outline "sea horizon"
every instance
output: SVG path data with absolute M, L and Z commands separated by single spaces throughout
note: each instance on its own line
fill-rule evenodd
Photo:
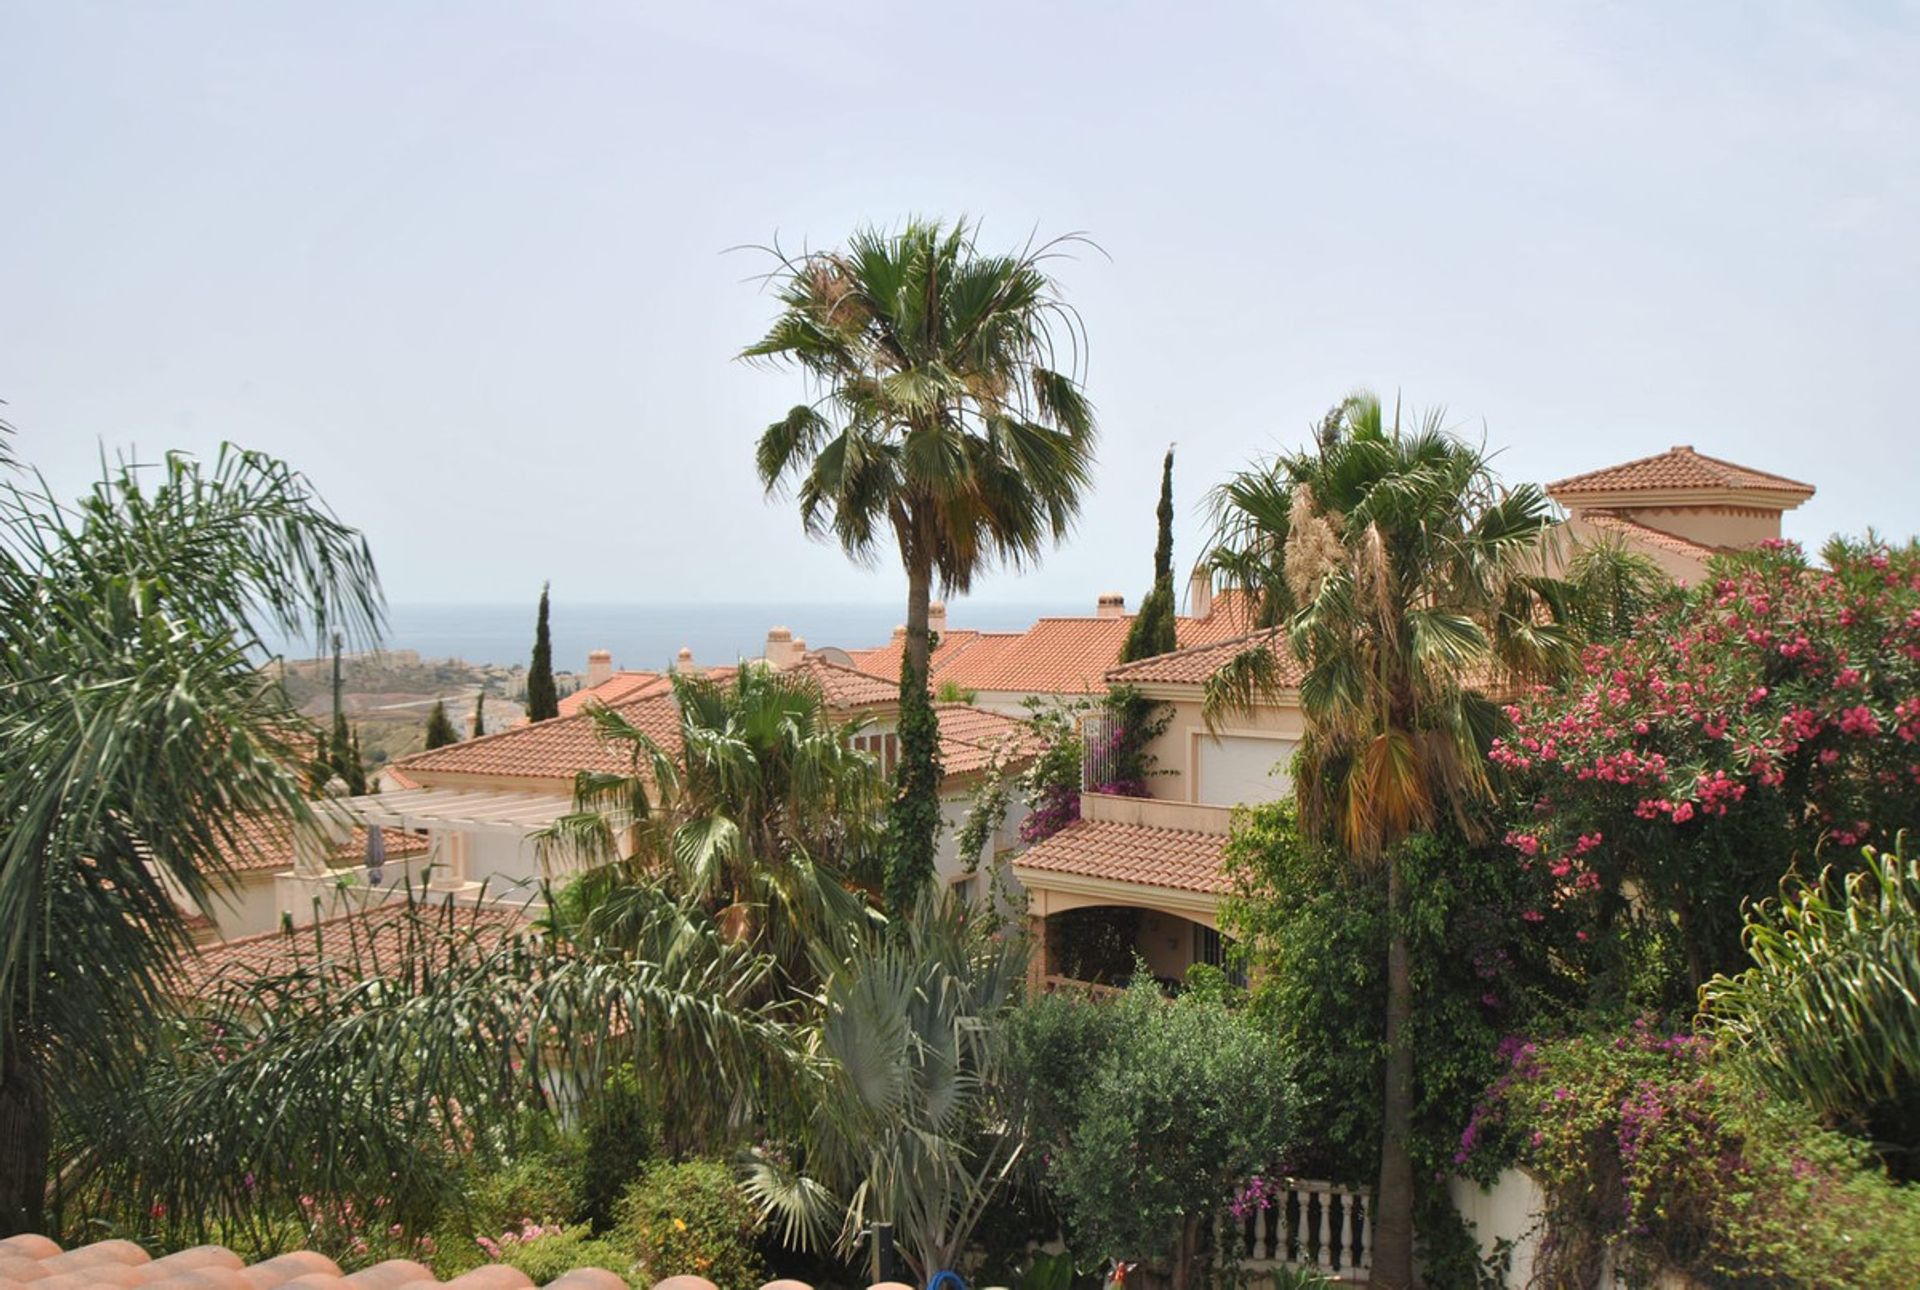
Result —
M 829 646 L 854 649 L 883 645 L 904 617 L 904 604 L 877 602 L 782 601 L 709 603 L 686 602 L 571 604 L 555 601 L 549 610 L 554 669 L 559 672 L 582 672 L 589 649 L 609 649 L 616 669 L 663 669 L 686 647 L 700 664 L 718 665 L 763 655 L 768 629 L 784 626 L 813 649 Z M 472 664 L 511 666 L 529 662 L 534 638 L 536 606 L 525 603 L 394 603 L 387 605 L 387 628 L 377 648 L 416 651 L 423 660 L 455 659 Z M 999 631 L 1022 630 L 1044 615 L 1092 615 L 1090 603 L 963 601 L 950 612 L 949 627 Z M 269 642 L 290 660 L 317 656 L 310 640 Z M 363 641 L 348 648 L 367 648 Z

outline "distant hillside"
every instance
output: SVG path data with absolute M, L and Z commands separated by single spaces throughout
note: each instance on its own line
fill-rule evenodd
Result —
M 457 730 L 468 735 L 477 694 L 484 690 L 486 734 L 524 723 L 525 667 L 467 663 L 457 659 L 423 660 L 410 650 L 342 657 L 342 707 L 359 736 L 369 771 L 424 747 L 425 724 L 434 702 L 443 701 Z M 292 704 L 323 728 L 332 720 L 331 658 L 288 661 L 266 669 L 279 679 Z M 556 676 L 562 696 L 578 688 L 572 674 Z

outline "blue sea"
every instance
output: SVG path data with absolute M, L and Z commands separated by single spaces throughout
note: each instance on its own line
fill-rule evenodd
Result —
M 862 648 L 886 643 L 895 625 L 904 620 L 904 603 L 569 604 L 555 601 L 550 618 L 555 670 L 582 672 L 589 649 L 610 649 L 616 668 L 657 669 L 669 665 L 682 647 L 691 649 L 697 663 L 722 664 L 762 655 L 769 627 L 785 626 L 812 647 Z M 384 648 L 416 650 L 424 660 L 455 658 L 468 662 L 507 665 L 527 663 L 533 642 L 536 608 L 534 604 L 400 604 L 389 605 Z M 1089 614 L 1091 605 L 971 602 L 956 602 L 949 611 L 950 629 L 1019 630 L 1046 614 Z M 310 643 L 284 646 L 289 657 L 314 656 Z

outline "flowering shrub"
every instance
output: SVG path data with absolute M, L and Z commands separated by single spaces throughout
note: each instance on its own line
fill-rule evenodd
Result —
M 1547 1223 L 1535 1276 L 1542 1285 L 1595 1284 L 1607 1253 L 1631 1277 L 1649 1277 L 1663 1269 L 1740 1284 L 1843 1286 L 1909 1284 L 1920 1261 L 1920 1192 L 1890 1183 L 1851 1140 L 1824 1128 L 1803 1105 L 1759 1091 L 1714 1059 L 1707 1041 L 1690 1035 L 1662 1035 L 1643 1021 L 1627 1033 L 1536 1044 L 1515 1038 L 1501 1045 L 1506 1068 L 1483 1097 L 1462 1137 L 1456 1159 L 1464 1164 L 1515 1161 L 1533 1173 L 1547 1195 Z
M 761 1214 L 725 1164 L 710 1159 L 652 1166 L 635 1182 L 619 1204 L 617 1226 L 608 1238 L 631 1252 L 646 1285 L 671 1276 L 692 1274 L 705 1278 L 724 1290 L 751 1290 L 766 1280 L 756 1247 L 762 1223 Z
M 1529 916 L 1540 922 L 1558 912 L 1604 921 L 1621 910 L 1623 884 L 1630 883 L 1676 919 L 1694 986 L 1715 971 L 1739 969 L 1742 901 L 1769 895 L 1793 863 L 1809 859 L 1820 844 L 1888 843 L 1900 828 L 1920 822 L 1920 549 L 1836 542 L 1826 552 L 1831 568 L 1817 570 L 1793 545 L 1780 543 L 1715 564 L 1715 575 L 1618 644 L 1589 648 L 1580 680 L 1559 691 L 1540 690 L 1508 708 L 1515 727 L 1491 754 L 1519 785 L 1521 806 L 1507 840 L 1526 868 L 1543 870 L 1554 882 L 1552 898 Z
M 1090 791 L 1118 796 L 1149 797 L 1148 779 L 1160 772 L 1148 747 L 1166 730 L 1172 719 L 1171 706 L 1147 698 L 1134 688 L 1121 685 L 1102 698 L 1097 707 L 1105 718 L 1090 740 L 1082 735 L 1081 719 L 1094 705 L 1082 702 L 1035 709 L 1028 722 L 1042 739 L 1043 749 L 1020 781 L 1031 811 L 1020 827 L 1020 840 L 1029 847 L 1051 836 L 1080 817 L 1080 795 L 1086 775 L 1094 778 Z

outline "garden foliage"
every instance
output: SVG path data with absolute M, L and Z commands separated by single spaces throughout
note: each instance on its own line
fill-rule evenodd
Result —
M 1069 1248 L 1083 1261 L 1170 1259 L 1177 1283 L 1207 1256 L 1209 1230 L 1251 1178 L 1270 1169 L 1282 1154 L 1290 1119 L 1285 1087 L 1276 1077 L 1281 1057 L 1269 1028 L 1228 1005 L 1218 992 L 1190 991 L 1169 1002 L 1151 979 L 1142 976 L 1117 1000 L 1099 1003 L 1064 994 L 1032 1000 L 1013 1020 L 1011 1037 L 1025 1103 L 1046 1165 L 1046 1179 L 1067 1222 Z
M 1514 730 L 1496 744 L 1493 756 L 1520 784 L 1520 809 L 1508 838 L 1524 868 L 1546 870 L 1554 892 L 1535 918 L 1562 916 L 1603 937 L 1635 911 L 1624 895 L 1629 884 L 1646 898 L 1640 908 L 1674 924 L 1692 985 L 1742 966 L 1742 905 L 1771 895 L 1790 869 L 1814 864 L 1822 844 L 1890 846 L 1897 831 L 1920 822 L 1920 549 L 1835 541 L 1826 552 L 1829 568 L 1816 568 L 1789 543 L 1718 562 L 1712 577 L 1617 644 L 1589 647 L 1581 679 L 1562 690 L 1540 690 L 1510 707 Z
M 1538 1180 L 1548 1200 L 1537 1281 L 1550 1287 L 1593 1285 L 1608 1257 L 1630 1277 L 1647 1279 L 1670 1270 L 1716 1285 L 1842 1287 L 1910 1285 L 1920 1264 L 1920 1196 L 1886 1179 L 1858 1141 L 1827 1129 L 1804 1104 L 1759 1088 L 1713 1057 L 1707 1039 L 1664 1035 L 1643 1023 L 1624 1034 L 1599 1034 L 1540 1044 L 1511 1040 L 1502 1048 L 1507 1067 L 1477 1109 L 1458 1146 L 1463 1165 L 1518 1161 Z

